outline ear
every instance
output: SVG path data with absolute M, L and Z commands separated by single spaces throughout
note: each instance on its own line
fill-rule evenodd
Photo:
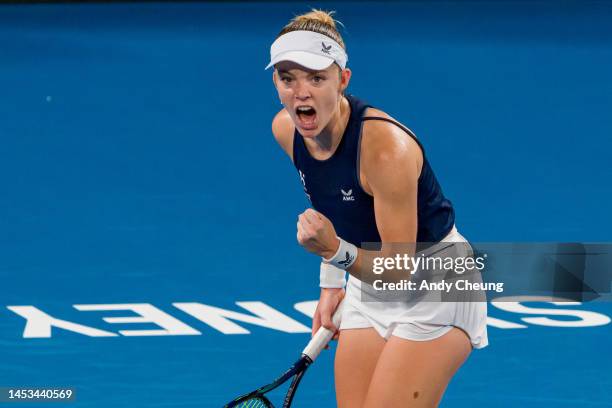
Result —
M 345 68 L 345 69 L 341 71 L 340 82 L 340 89 L 341 93 L 345 93 L 344 92 L 347 88 L 349 84 L 352 74 L 351 70 L 349 68 Z

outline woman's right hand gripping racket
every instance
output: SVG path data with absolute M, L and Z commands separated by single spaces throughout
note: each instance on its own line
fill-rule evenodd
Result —
M 333 337 L 334 333 L 322 326 L 321 326 L 301 353 L 301 357 L 281 376 L 271 383 L 242 396 L 241 396 L 226 404 L 224 408 L 274 408 L 274 406 L 264 394 L 275 389 L 292 378 L 292 381 L 284 399 L 282 407 L 286 408 L 290 407 L 294 396 L 301 379 L 309 365 L 313 363 L 323 349 Z M 343 303 L 342 301 L 337 308 L 333 316 L 333 322 L 336 327 L 340 325 Z

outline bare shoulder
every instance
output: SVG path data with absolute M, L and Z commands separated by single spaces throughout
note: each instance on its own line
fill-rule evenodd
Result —
M 383 161 L 385 162 L 399 160 L 404 161 L 408 159 L 417 164 L 419 171 L 422 166 L 423 157 L 421 149 L 417 142 L 411 137 L 406 132 L 396 125 L 382 120 L 370 120 L 364 122 L 362 131 L 361 150 L 361 160 L 364 165 L 372 164 L 376 165 Z M 399 122 L 385 112 L 374 108 L 368 108 L 363 116 L 368 117 L 380 117 L 390 119 Z
M 272 132 L 277 142 L 285 152 L 292 160 L 293 147 L 294 125 L 288 113 L 284 108 L 275 115 L 275 116 L 272 122 Z

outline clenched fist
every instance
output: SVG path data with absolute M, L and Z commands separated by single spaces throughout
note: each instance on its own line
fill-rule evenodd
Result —
M 336 232 L 330 220 L 320 213 L 312 209 L 308 209 L 299 215 L 297 225 L 297 237 L 298 243 L 304 247 L 308 251 L 328 259 L 332 257 L 338 249 L 339 245 L 339 240 L 336 235 Z

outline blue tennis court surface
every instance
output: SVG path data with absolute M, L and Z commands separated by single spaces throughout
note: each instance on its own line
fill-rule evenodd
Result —
M 288 18 L 318 4 L 271 2 L 267 3 L 197 3 L 0 5 L 0 387 L 69 386 L 78 390 L 74 407 L 217 407 L 241 393 L 268 382 L 294 360 L 309 338 L 310 312 L 317 297 L 318 262 L 295 242 L 295 218 L 306 206 L 298 176 L 271 136 L 270 121 L 280 106 L 266 67 L 270 43 Z M 473 242 L 514 241 L 610 242 L 612 99 L 612 4 L 605 2 L 507 2 L 462 2 L 322 3 L 346 25 L 345 35 L 353 74 L 350 91 L 391 114 L 413 129 L 424 144 L 445 192 L 456 206 L 459 230 Z M 448 389 L 442 407 L 612 407 L 611 304 L 602 302 L 568 305 L 533 303 L 490 306 L 490 347 L 473 353 Z M 332 352 L 327 351 L 307 373 L 294 402 L 296 407 L 334 407 Z

